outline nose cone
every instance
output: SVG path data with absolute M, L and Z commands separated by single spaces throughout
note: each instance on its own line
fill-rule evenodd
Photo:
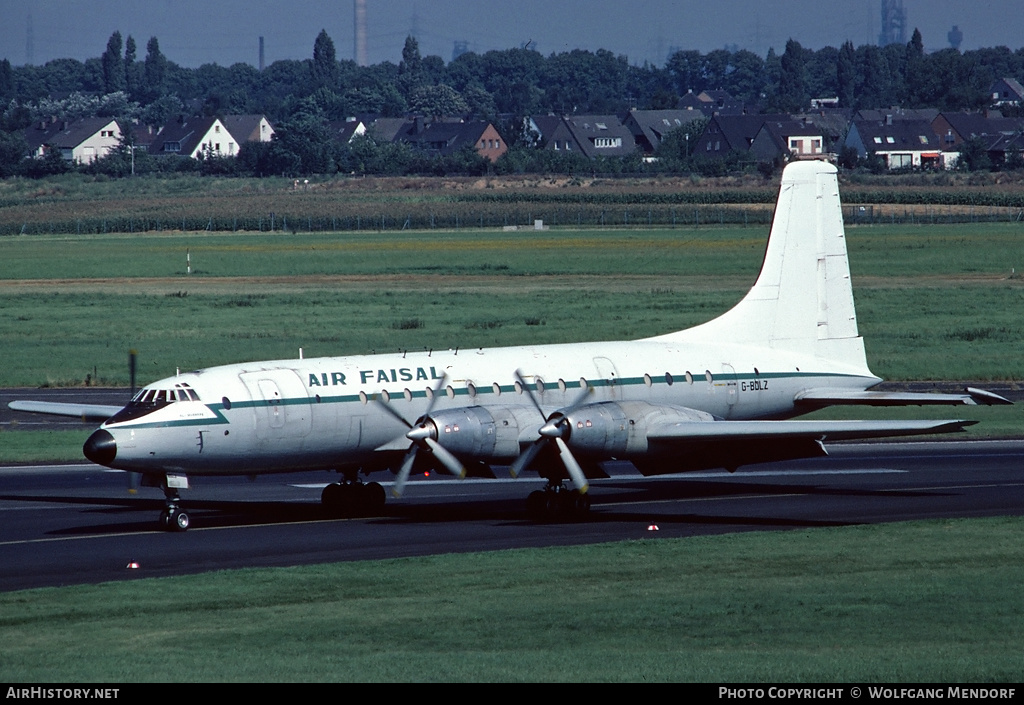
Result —
M 86 458 L 97 464 L 110 467 L 115 459 L 117 449 L 114 437 L 107 431 L 103 429 L 99 429 L 92 434 L 85 443 L 83 447 L 83 452 Z

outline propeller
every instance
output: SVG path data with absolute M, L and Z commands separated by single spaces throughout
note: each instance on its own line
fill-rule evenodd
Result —
M 554 443 L 563 464 L 576 489 L 582 494 L 588 490 L 589 484 L 581 467 L 572 454 L 564 440 L 568 435 L 570 430 L 568 416 L 583 405 L 594 389 L 588 384 L 572 404 L 548 417 L 544 412 L 529 386 L 524 379 L 520 370 L 516 370 L 515 377 L 545 422 L 539 430 L 540 437 L 529 446 L 509 467 L 512 477 L 517 478 L 533 461 L 546 443 Z
M 400 497 L 411 472 L 418 451 L 425 446 L 449 473 L 461 479 L 466 476 L 466 471 L 462 463 L 449 451 L 439 444 L 434 437 L 436 430 L 428 424 L 430 414 L 439 396 L 447 375 L 442 375 L 433 391 L 424 414 L 417 420 L 416 425 L 412 424 L 391 406 L 375 395 L 374 399 L 387 413 L 410 429 L 406 436 L 412 443 L 404 458 L 392 488 L 392 495 L 396 498 Z

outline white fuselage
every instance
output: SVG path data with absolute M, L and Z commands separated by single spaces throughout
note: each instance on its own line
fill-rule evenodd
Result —
M 404 427 L 379 405 L 385 403 L 411 424 L 423 414 L 440 379 L 444 378 L 431 415 L 442 417 L 464 407 L 482 407 L 513 421 L 516 442 L 476 451 L 475 461 L 507 463 L 517 456 L 524 445 L 532 442 L 544 422 L 514 377 L 519 369 L 546 415 L 570 405 L 589 387 L 585 408 L 604 402 L 639 402 L 701 411 L 720 419 L 784 418 L 795 414 L 794 398 L 804 389 L 823 386 L 863 391 L 880 380 L 861 369 L 839 370 L 834 363 L 762 347 L 722 344 L 685 345 L 655 340 L 304 359 L 237 364 L 184 373 L 149 386 L 162 389 L 185 384 L 197 393 L 200 401 L 176 401 L 144 415 L 124 421 L 110 420 L 102 426 L 116 441 L 117 452 L 112 467 L 141 472 L 178 472 L 186 474 L 253 474 L 370 464 L 377 450 L 399 450 L 409 446 Z M 442 428 L 437 441 L 447 445 Z

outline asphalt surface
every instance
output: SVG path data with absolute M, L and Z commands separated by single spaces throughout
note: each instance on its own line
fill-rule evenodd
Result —
M 787 530 L 920 519 L 1024 515 L 1024 441 L 952 442 L 848 444 L 830 447 L 831 458 L 748 466 L 733 474 L 709 472 L 648 479 L 636 475 L 627 463 L 608 465 L 612 477 L 591 484 L 592 510 L 584 521 L 532 522 L 526 515 L 524 497 L 543 483 L 525 477 L 515 481 L 421 479 L 410 483 L 402 500 L 391 500 L 379 516 L 351 519 L 328 518 L 319 507 L 320 488 L 334 478 L 325 472 L 243 478 L 196 478 L 182 497 L 194 521 L 187 533 L 167 533 L 156 529 L 164 498 L 158 489 L 141 488 L 135 497 L 128 494 L 125 474 L 89 464 L 0 468 L 0 591 L 187 574 L 240 567 L 284 566 L 447 553 L 706 535 L 742 531 Z

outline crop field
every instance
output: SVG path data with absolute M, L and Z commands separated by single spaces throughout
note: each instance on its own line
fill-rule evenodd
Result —
M 38 181 L 11 178 L 0 183 L 0 235 L 70 235 L 180 231 L 231 232 L 312 232 L 414 230 L 452 230 L 532 225 L 537 218 L 554 227 L 593 227 L 694 226 L 733 224 L 753 225 L 769 223 L 779 181 L 748 176 L 710 179 L 687 177 L 616 179 L 555 177 L 423 178 L 355 178 L 342 176 L 304 182 L 283 179 L 223 179 L 186 176 L 110 181 L 71 174 Z M 936 224 L 959 222 L 1024 222 L 1024 193 L 1012 176 L 935 174 L 893 179 L 860 175 L 843 180 L 841 188 L 849 222 Z

